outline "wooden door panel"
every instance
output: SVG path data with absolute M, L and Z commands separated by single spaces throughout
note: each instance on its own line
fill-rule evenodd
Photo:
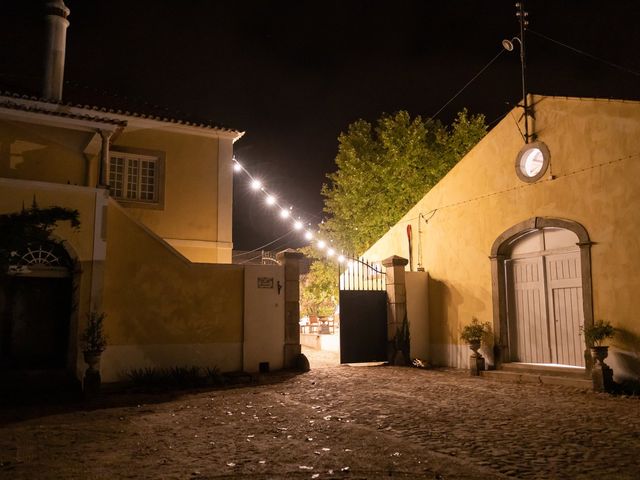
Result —
M 512 333 L 516 341 L 516 350 L 514 354 L 514 359 L 521 362 L 532 363 L 545 363 L 550 362 L 549 338 L 545 292 L 544 273 L 542 259 L 538 258 L 512 260 L 511 264 L 513 283 L 513 294 L 515 298 L 515 317 L 513 321 Z
M 576 252 L 549 255 L 545 257 L 547 268 L 547 286 L 550 300 L 549 313 L 552 322 L 551 335 L 553 363 L 577 366 L 584 366 L 584 340 L 580 333 L 580 328 L 584 322 L 582 295 L 582 283 L 580 263 L 580 253 Z

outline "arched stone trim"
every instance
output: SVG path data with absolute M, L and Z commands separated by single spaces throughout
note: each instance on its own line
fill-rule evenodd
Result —
M 492 245 L 490 258 L 491 262 L 492 288 L 493 318 L 495 366 L 499 368 L 502 363 L 510 358 L 508 332 L 507 303 L 505 267 L 505 261 L 508 257 L 510 244 L 517 238 L 533 231 L 545 228 L 561 228 L 574 232 L 578 238 L 577 245 L 580 249 L 582 284 L 584 323 L 586 327 L 593 325 L 593 298 L 591 272 L 591 260 L 590 249 L 592 244 L 587 231 L 582 225 L 574 221 L 565 219 L 542 217 L 533 217 L 511 227 L 498 236 Z M 590 359 L 585 350 L 585 358 Z M 589 360 L 586 365 L 590 365 Z

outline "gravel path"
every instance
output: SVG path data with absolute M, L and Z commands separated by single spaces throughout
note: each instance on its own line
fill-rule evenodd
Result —
M 110 395 L 91 407 L 67 406 L 43 408 L 23 407 L 0 412 L 0 479 L 213 478 L 431 478 L 435 479 L 564 478 L 630 479 L 640 478 L 640 399 L 588 393 L 557 386 L 502 384 L 466 376 L 464 372 L 386 367 L 335 366 L 335 358 L 310 356 L 313 370 L 304 375 L 273 374 L 260 385 L 173 395 Z

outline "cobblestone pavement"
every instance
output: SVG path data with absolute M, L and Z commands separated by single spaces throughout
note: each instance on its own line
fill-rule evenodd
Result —
M 62 407 L 45 410 L 22 407 L 0 413 L 0 478 L 425 478 L 448 479 L 538 478 L 543 479 L 632 479 L 640 478 L 640 399 L 595 394 L 558 386 L 502 384 L 470 377 L 456 370 L 425 370 L 405 368 L 335 366 L 327 357 L 313 363 L 311 372 L 300 375 L 274 375 L 261 385 L 181 394 L 174 396 L 112 396 L 95 409 Z

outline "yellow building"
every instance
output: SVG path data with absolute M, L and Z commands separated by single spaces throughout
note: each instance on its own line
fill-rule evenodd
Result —
M 459 339 L 461 329 L 475 318 L 492 324 L 494 345 L 483 349 L 490 363 L 499 368 L 509 362 L 585 367 L 586 344 L 580 328 L 601 319 L 610 321 L 617 330 L 608 361 L 618 378 L 640 377 L 640 324 L 636 317 L 633 297 L 640 288 L 638 249 L 640 245 L 640 103 L 628 101 L 532 96 L 534 141 L 525 146 L 519 108 L 508 115 L 431 190 L 408 213 L 363 255 L 376 261 L 395 255 L 410 258 L 405 228 L 410 224 L 414 233 L 414 263 L 407 270 L 425 269 L 428 274 L 428 319 L 412 319 L 426 325 L 419 340 L 424 343 L 432 364 L 467 367 L 469 350 Z M 407 292 L 409 306 L 418 300 Z
M 62 77 L 68 10 L 61 0 L 47 2 L 49 33 L 45 82 L 42 98 L 0 94 L 0 214 L 18 212 L 35 201 L 39 207 L 58 206 L 79 211 L 80 228 L 74 229 L 62 221 L 50 242 L 33 243 L 26 239 L 23 249 L 13 252 L 9 275 L 0 275 L 0 379 L 6 372 L 25 369 L 58 372 L 81 378 L 86 366 L 82 358 L 81 335 L 91 312 L 106 312 L 105 329 L 109 344 L 102 357 L 103 381 L 121 381 L 134 368 L 187 366 L 216 367 L 224 371 L 240 370 L 257 371 L 261 363 L 279 369 L 301 351 L 294 335 L 285 336 L 285 310 L 297 329 L 297 316 L 288 311 L 297 305 L 296 266 L 289 266 L 290 279 L 282 265 L 247 267 L 232 265 L 232 223 L 233 145 L 244 133 L 238 130 L 62 102 Z

